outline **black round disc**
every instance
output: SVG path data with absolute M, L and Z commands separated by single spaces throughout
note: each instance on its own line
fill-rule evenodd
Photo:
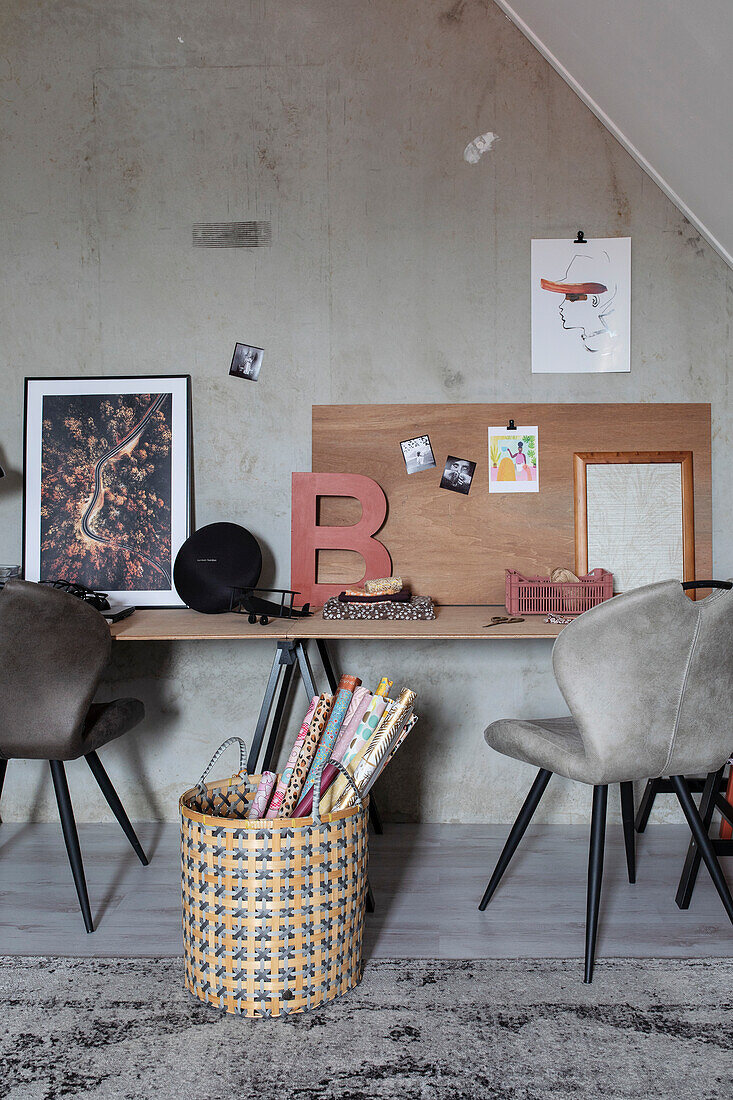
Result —
M 233 586 L 256 586 L 259 580 L 262 566 L 262 555 L 257 539 L 247 530 L 236 523 L 220 522 L 201 527 L 183 543 L 176 557 L 173 574 L 175 588 L 182 600 L 190 607 L 200 612 L 212 614 L 229 610 Z

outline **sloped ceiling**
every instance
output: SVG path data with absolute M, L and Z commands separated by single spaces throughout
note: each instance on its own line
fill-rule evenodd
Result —
M 506 13 L 731 267 L 733 263 L 733 3 L 729 0 L 603 0 L 495 0 Z

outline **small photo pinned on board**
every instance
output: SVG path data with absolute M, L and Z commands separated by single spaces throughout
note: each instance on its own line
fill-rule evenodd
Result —
M 401 442 L 400 444 L 408 475 L 435 467 L 436 463 L 428 435 L 423 435 Z
M 441 488 L 467 495 L 471 486 L 477 463 L 448 455 L 440 484 Z
M 254 381 L 258 380 L 264 352 L 261 348 L 240 343 L 236 343 L 229 374 L 238 377 Z

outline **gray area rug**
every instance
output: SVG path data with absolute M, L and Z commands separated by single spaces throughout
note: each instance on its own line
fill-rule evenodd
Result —
M 541 1100 L 571 1098 L 730 1100 L 733 1095 L 733 960 L 600 960 L 592 986 L 582 984 L 582 964 L 577 960 L 374 961 L 368 964 L 362 984 L 343 999 L 309 1014 L 258 1021 L 227 1016 L 194 1000 L 183 988 L 180 959 L 98 960 L 0 958 L 0 1097 L 15 1100 L 55 1100 L 62 1097 L 210 1100 L 373 1100 L 389 1096 L 406 1100 Z

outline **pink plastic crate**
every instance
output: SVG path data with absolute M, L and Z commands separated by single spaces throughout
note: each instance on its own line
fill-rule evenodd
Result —
M 577 615 L 613 597 L 613 575 L 608 571 L 598 568 L 580 578 L 579 582 L 552 582 L 549 577 L 526 577 L 514 570 L 506 569 L 506 610 L 513 615 L 536 615 L 552 613 L 564 615 Z

